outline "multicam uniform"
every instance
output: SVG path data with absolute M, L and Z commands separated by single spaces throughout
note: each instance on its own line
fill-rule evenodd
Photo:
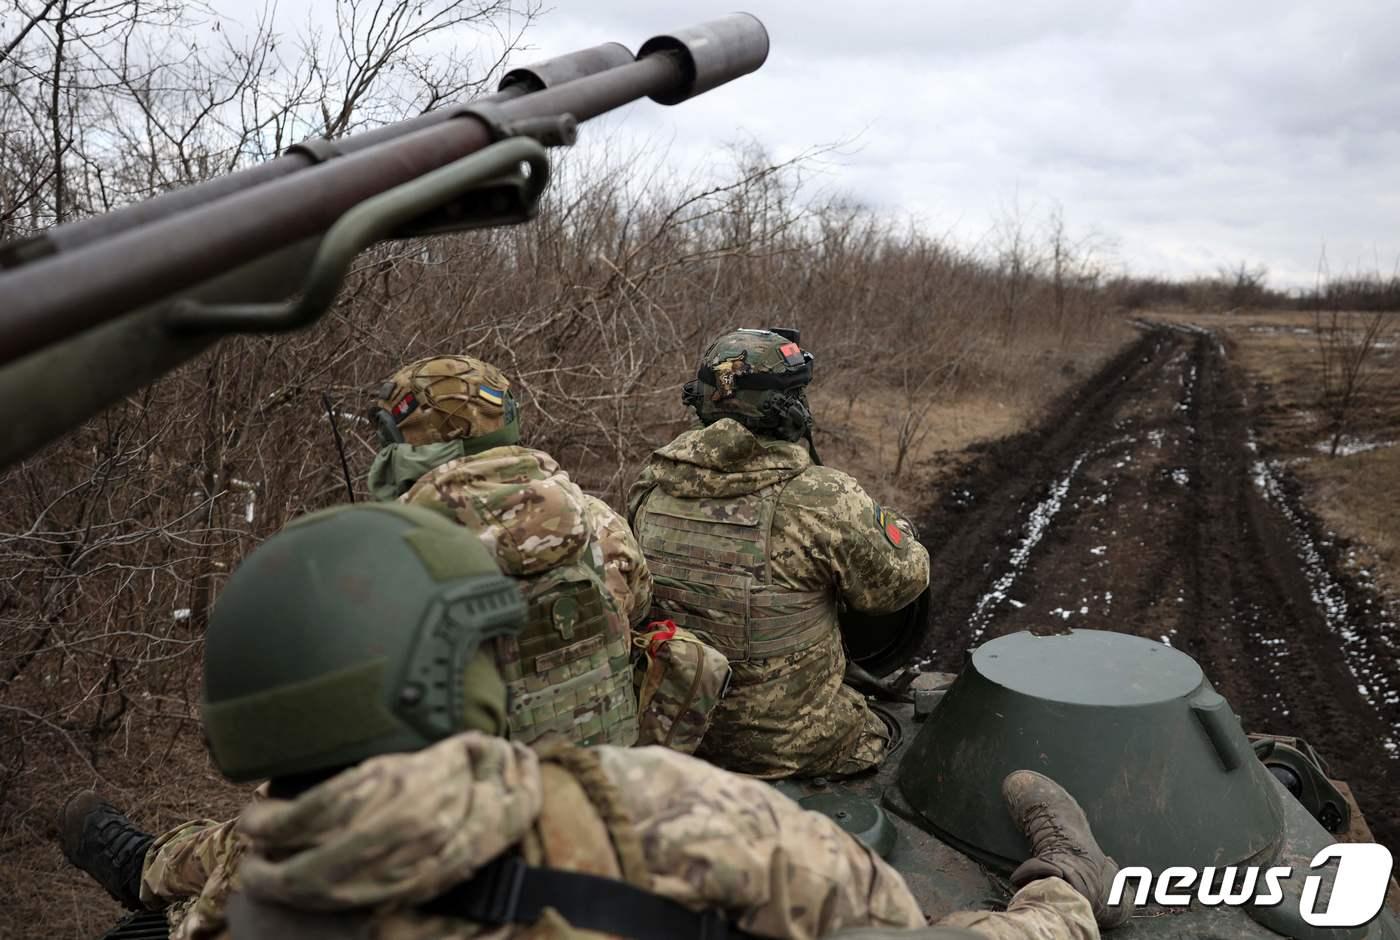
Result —
M 489 862 L 515 851 L 546 880 L 546 867 L 614 879 L 688 907 L 716 912 L 757 936 L 808 938 L 849 928 L 923 928 L 919 908 L 898 874 L 828 818 L 809 812 L 765 784 L 663 748 L 580 748 L 556 736 L 529 745 L 507 740 L 506 689 L 485 640 L 522 631 L 527 607 L 474 533 L 421 506 L 336 507 L 294 522 L 250 553 L 222 591 L 208 626 L 203 714 L 212 756 L 220 771 L 236 782 L 271 776 L 273 797 L 253 803 L 235 824 L 190 824 L 143 850 L 139 900 L 154 907 L 199 893 L 175 938 L 304 935 L 397 938 L 587 936 L 542 904 L 496 928 L 476 927 L 468 915 L 445 916 L 438 905 L 447 889 L 495 890 L 475 877 Z M 97 807 L 64 821 L 65 853 L 112 890 L 125 879 L 109 828 L 124 842 L 137 834 L 120 813 Z M 1047 904 L 1029 917 L 1059 917 L 1055 938 L 1067 937 L 1087 903 L 1042 877 Z M 379 579 L 400 588 L 364 605 L 359 592 L 322 591 L 325 565 L 353 584 Z M 307 708 L 338 702 L 337 722 L 286 720 Z M 1022 892 L 1006 916 L 975 915 L 977 926 L 1025 917 Z M 1040 779 L 1003 793 L 1045 798 Z M 1020 806 L 1019 817 L 1048 814 L 1048 802 Z M 286 657 L 282 637 L 296 640 L 300 656 Z M 559 910 L 589 910 L 576 896 Z
M 502 438 L 509 382 L 491 366 L 471 359 L 440 358 L 414 363 L 396 375 L 397 402 L 424 372 L 440 394 L 425 400 L 406 412 L 400 424 L 414 441 L 384 448 L 371 471 L 371 489 L 380 498 L 430 508 L 452 517 L 478 535 L 504 573 L 518 580 L 529 604 L 526 628 L 517 635 L 494 639 L 496 664 L 509 690 L 511 735 L 526 744 L 552 731 L 578 743 L 631 745 L 639 734 L 628 625 L 644 617 L 650 605 L 651 580 L 645 560 L 625 521 L 602 501 L 584 493 L 548 454 L 511 443 L 477 449 Z M 206 878 L 214 878 L 195 906 L 220 906 L 227 889 L 218 862 L 234 850 L 233 821 L 221 824 L 206 820 L 184 824 L 160 836 L 147 856 L 142 900 L 152 903 L 200 894 Z M 443 379 L 457 392 L 451 424 L 442 420 Z M 439 440 L 454 425 L 478 432 L 474 437 Z M 172 925 L 187 917 L 182 903 L 169 909 Z M 500 395 L 480 396 L 481 387 Z M 397 403 L 385 397 L 386 412 Z
M 498 665 L 511 690 L 512 733 L 527 742 L 553 730 L 579 743 L 633 744 L 637 736 L 636 702 L 630 665 L 629 622 L 645 613 L 650 591 L 648 568 L 623 521 L 604 503 L 583 493 L 546 453 L 517 446 L 504 446 L 456 459 L 428 471 L 400 498 L 402 502 L 447 512 L 479 535 L 505 573 L 520 580 L 530 603 L 529 622 L 520 636 L 496 639 Z
M 726 418 L 684 434 L 652 455 L 629 495 L 629 514 L 654 578 L 653 616 L 671 618 L 728 655 L 735 670 L 729 692 L 719 704 L 697 754 L 730 769 L 765 777 L 854 773 L 877 764 L 887 748 L 888 731 L 857 693 L 841 683 L 846 665 L 837 618 L 838 604 L 869 612 L 894 611 L 915 600 L 928 583 L 928 556 L 904 521 L 876 504 L 850 476 L 832 468 L 815 466 L 805 444 L 758 436 L 736 421 Z
M 399 370 L 379 393 L 383 421 L 392 421 L 404 441 L 383 448 L 369 474 L 374 495 L 443 512 L 478 534 L 504 573 L 518 579 L 529 603 L 529 622 L 519 637 L 497 639 L 497 662 L 510 688 L 512 734 L 527 742 L 553 730 L 578 743 L 631 745 L 637 740 L 636 698 L 632 683 L 629 625 L 645 616 L 650 600 L 650 578 L 645 560 L 624 521 L 603 502 L 584 493 L 547 453 L 518 446 L 518 420 L 506 377 L 492 365 L 467 357 L 439 357 L 417 361 Z
M 226 825 L 197 852 L 186 849 L 192 832 L 167 837 L 151 851 L 142 886 L 143 901 L 171 901 L 205 888 L 174 936 L 178 939 L 224 936 L 227 889 L 235 884 L 251 898 L 317 911 L 373 910 L 363 935 L 388 940 L 467 937 L 530 938 L 597 936 L 574 930 L 552 912 L 532 927 L 484 928 L 415 910 L 514 845 L 529 863 L 617 878 L 696 908 L 722 908 L 743 929 L 761 937 L 823 937 L 845 928 L 899 928 L 911 937 L 1076 940 L 1098 937 L 1088 902 L 1058 878 L 1040 880 L 1017 892 L 1006 913 L 962 912 L 929 929 L 900 875 L 821 814 L 806 812 L 763 782 L 729 773 L 667 749 L 538 745 L 534 748 L 469 731 L 419 752 L 372 758 L 289 801 L 265 800 L 248 807 L 235 833 Z

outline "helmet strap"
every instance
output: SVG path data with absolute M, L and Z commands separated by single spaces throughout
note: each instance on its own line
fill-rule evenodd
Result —
M 811 459 L 814 465 L 819 466 L 824 466 L 815 447 L 813 433 L 810 425 L 805 432 L 804 436 Z

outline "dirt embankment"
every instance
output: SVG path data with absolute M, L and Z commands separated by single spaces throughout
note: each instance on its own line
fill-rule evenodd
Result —
M 1000 441 L 967 467 L 924 521 L 933 552 L 933 615 L 927 653 L 936 669 L 956 669 L 968 648 L 996 635 L 1050 623 L 1134 633 L 1176 646 L 1196 658 L 1251 729 L 1304 737 L 1327 757 L 1334 775 L 1350 782 L 1379 840 L 1400 851 L 1400 652 L 1395 639 L 1395 611 L 1370 584 L 1358 582 L 1348 571 L 1335 544 L 1300 503 L 1297 485 L 1256 440 L 1225 342 L 1205 330 L 1159 328 L 1148 331 L 1080 390 L 1057 405 L 1040 429 Z

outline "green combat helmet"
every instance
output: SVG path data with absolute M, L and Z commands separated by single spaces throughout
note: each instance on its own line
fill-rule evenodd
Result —
M 506 730 L 506 691 L 483 641 L 520 630 L 526 612 L 515 582 L 504 576 L 474 533 L 427 509 L 395 505 L 361 505 L 329 509 L 294 521 L 251 553 L 226 584 L 214 609 L 206 638 L 204 725 L 215 763 L 228 779 L 245 782 L 266 777 L 287 781 L 337 770 L 379 754 L 414 751 L 469 728 L 502 735 Z
M 706 426 L 724 418 L 733 418 L 755 433 L 794 442 L 810 437 L 813 419 L 803 389 L 811 381 L 813 356 L 799 347 L 800 332 L 789 329 L 740 329 L 715 339 L 704 351 L 695 380 L 685 385 L 682 399 Z

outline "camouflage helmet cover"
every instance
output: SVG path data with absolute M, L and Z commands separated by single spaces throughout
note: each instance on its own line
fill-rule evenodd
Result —
M 515 443 L 519 438 L 517 406 L 510 394 L 510 382 L 499 369 L 478 359 L 465 356 L 439 356 L 421 359 L 402 367 L 378 390 L 376 418 L 382 423 L 387 421 L 407 444 L 419 445 L 495 435 L 500 438 L 492 445 Z
M 793 330 L 740 329 L 723 335 L 711 342 L 702 355 L 696 379 L 684 387 L 683 400 L 706 426 L 724 417 L 734 418 L 754 432 L 795 441 L 810 433 L 812 417 L 803 389 L 811 380 L 814 356 L 800 347 L 798 334 Z
M 214 761 L 227 778 L 237 781 L 291 776 L 344 767 L 379 754 L 416 750 L 468 728 L 503 734 L 506 726 L 505 688 L 482 641 L 520 631 L 526 612 L 516 583 L 505 576 L 475 534 L 432 510 L 395 504 L 362 504 L 325 510 L 296 520 L 255 549 L 239 566 L 217 599 L 206 636 L 203 720 Z

